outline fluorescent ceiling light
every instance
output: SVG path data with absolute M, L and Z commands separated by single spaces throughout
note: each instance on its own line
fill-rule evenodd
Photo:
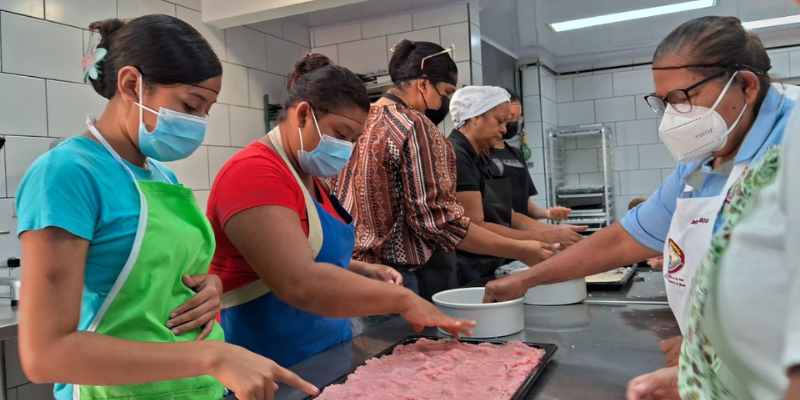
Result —
M 745 22 L 742 24 L 745 28 L 752 29 L 752 30 L 757 29 L 791 24 L 800 23 L 800 15 L 789 16 L 776 18 Z
M 548 24 L 553 31 L 560 32 L 573 30 L 596 26 L 657 16 L 711 7 L 716 6 L 716 0 L 695 0 L 681 3 L 649 8 L 580 19 Z

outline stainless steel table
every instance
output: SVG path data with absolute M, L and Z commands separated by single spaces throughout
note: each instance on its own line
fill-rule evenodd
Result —
M 526 399 L 569 400 L 575 399 L 614 400 L 623 399 L 628 381 L 634 377 L 663 367 L 663 358 L 659 349 L 659 341 L 678 335 L 679 331 L 670 309 L 664 304 L 666 297 L 661 294 L 664 284 L 657 272 L 642 272 L 643 280 L 633 281 L 619 292 L 611 293 L 592 292 L 589 302 L 596 300 L 611 300 L 616 303 L 586 304 L 547 307 L 525 306 L 526 327 L 523 332 L 502 339 L 557 344 L 559 348 L 551 362 Z M 347 373 L 353 368 L 405 337 L 415 333 L 403 319 L 394 319 L 365 333 L 349 342 L 328 350 L 291 368 L 295 372 L 319 387 L 323 387 Z M 291 388 L 282 387 L 275 398 L 283 400 L 305 399 L 305 395 Z M 439 335 L 435 329 L 427 329 L 424 334 Z M 654 304 L 639 304 L 643 298 Z

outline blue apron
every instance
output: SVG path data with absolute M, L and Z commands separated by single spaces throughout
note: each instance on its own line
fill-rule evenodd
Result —
M 289 305 L 270 292 L 263 281 L 259 280 L 242 288 L 224 294 L 220 322 L 226 334 L 226 341 L 272 359 L 281 366 L 288 367 L 352 338 L 351 326 L 349 319 L 338 319 L 320 316 L 299 310 Z M 347 225 L 329 213 L 313 198 L 306 196 L 307 211 L 309 215 L 309 241 L 316 254 L 315 261 L 328 263 L 347 269 L 350 264 L 355 243 L 353 219 L 344 209 L 336 197 L 329 195 L 329 200 Z M 280 144 L 280 134 L 277 128 L 270 133 L 273 145 L 297 178 L 302 190 L 307 193 L 305 186 L 300 183 Z M 320 241 L 313 240 L 315 235 L 320 235 Z

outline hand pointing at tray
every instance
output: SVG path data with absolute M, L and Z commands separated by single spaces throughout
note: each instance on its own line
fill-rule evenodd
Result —
M 431 303 L 417 296 L 409 296 L 408 306 L 401 312 L 401 316 L 408 321 L 416 332 L 420 332 L 426 327 L 438 327 L 457 338 L 461 338 L 461 335 L 472 336 L 471 328 L 476 327 L 476 322 L 467 320 L 451 318 L 443 314 Z

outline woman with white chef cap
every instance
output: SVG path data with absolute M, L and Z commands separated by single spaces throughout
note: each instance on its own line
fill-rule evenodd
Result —
M 727 199 L 745 169 L 759 160 L 769 146 L 781 142 L 785 127 L 795 103 L 770 85 L 770 59 L 759 38 L 744 28 L 738 18 L 707 16 L 684 23 L 662 41 L 654 55 L 653 70 L 656 92 L 644 98 L 656 114 L 664 117 L 658 133 L 680 164 L 648 201 L 629 212 L 622 221 L 594 234 L 588 239 L 533 269 L 506 279 L 496 281 L 487 286 L 487 302 L 521 297 L 529 287 L 569 280 L 605 271 L 664 253 L 664 274 L 669 302 L 681 328 L 685 333 L 690 289 L 698 266 L 709 249 L 712 235 L 725 221 Z
M 450 103 L 450 110 L 455 126 L 448 139 L 455 149 L 457 170 L 456 196 L 472 222 L 501 236 L 519 240 L 537 240 L 552 244 L 559 243 L 568 246 L 580 240 L 581 236 L 572 230 L 528 231 L 525 227 L 534 227 L 536 222 L 525 215 L 515 212 L 512 206 L 513 200 L 511 179 L 507 177 L 497 178 L 496 166 L 488 157 L 488 151 L 502 141 L 502 137 L 506 130 L 506 124 L 511 117 L 509 93 L 504 88 L 485 86 L 468 86 L 456 91 Z M 474 254 L 463 250 L 457 250 L 459 284 L 464 285 L 481 277 L 491 276 L 496 268 L 500 266 L 505 259 Z
M 515 212 L 528 216 L 533 219 L 548 219 L 554 221 L 565 221 L 572 210 L 564 207 L 552 207 L 548 209 L 541 209 L 531 201 L 531 197 L 537 195 L 538 191 L 533 182 L 527 165 L 533 165 L 531 161 L 526 161 L 520 149 L 511 145 L 508 141 L 512 140 L 522 131 L 522 105 L 518 96 L 513 90 L 505 88 L 510 96 L 510 118 L 506 125 L 506 130 L 501 141 L 490 149 L 489 154 L 490 158 L 497 167 L 497 177 L 509 177 L 513 186 L 512 199 L 512 207 Z M 586 228 L 567 225 L 554 225 L 542 223 L 538 225 L 539 230 L 546 230 L 559 228 L 566 229 L 586 230 Z

